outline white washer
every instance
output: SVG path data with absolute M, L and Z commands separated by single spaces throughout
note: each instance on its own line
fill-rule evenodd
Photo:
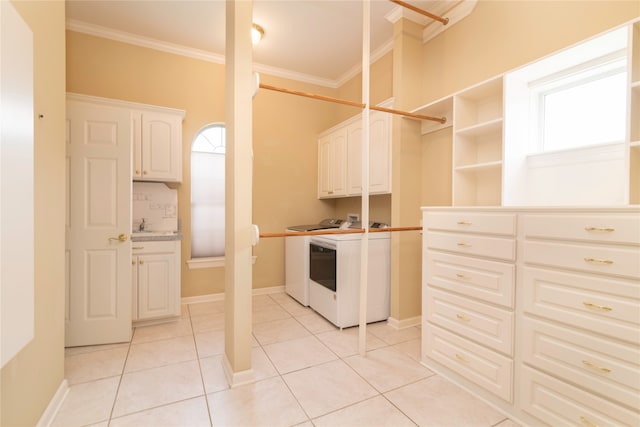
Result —
M 289 236 L 285 238 L 285 292 L 305 306 L 309 306 L 309 246 L 311 236 Z M 336 228 L 344 221 L 339 219 L 324 219 L 318 224 L 292 226 L 286 229 L 287 232 L 312 231 L 326 229 Z
M 317 312 L 340 328 L 359 325 L 360 282 L 360 259 L 362 234 L 345 234 L 341 235 L 312 236 L 309 243 L 326 248 L 335 250 L 335 292 L 327 286 L 313 280 L 313 275 L 309 282 L 309 305 Z M 390 232 L 385 232 L 369 233 L 368 261 L 367 302 L 367 323 L 385 320 L 390 316 Z

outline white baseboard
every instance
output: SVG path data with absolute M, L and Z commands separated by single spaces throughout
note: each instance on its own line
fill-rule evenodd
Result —
M 387 323 L 392 327 L 396 329 L 402 329 L 421 325 L 421 316 L 416 316 L 409 318 L 400 320 L 390 317 L 388 318 Z
M 224 291 L 223 293 L 209 294 L 199 296 L 189 297 L 181 297 L 181 304 L 189 304 L 206 302 L 219 301 L 223 301 L 225 297 Z M 286 290 L 284 286 L 277 286 L 273 287 L 252 289 L 252 296 L 265 295 L 278 293 L 282 293 Z
M 227 380 L 231 388 L 255 382 L 255 378 L 253 369 L 238 372 L 234 372 L 227 358 L 227 354 L 224 354 L 223 361 L 223 369 Z
M 61 383 L 56 392 L 50 401 L 48 405 L 37 424 L 36 427 L 46 427 L 50 426 L 53 422 L 69 391 L 68 381 L 65 378 Z

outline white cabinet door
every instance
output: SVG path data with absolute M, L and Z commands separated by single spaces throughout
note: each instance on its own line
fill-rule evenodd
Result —
M 140 321 L 178 316 L 180 312 L 180 241 L 146 241 L 144 242 L 135 242 L 133 247 L 132 270 L 134 311 L 134 320 Z
M 131 337 L 131 282 L 130 263 L 131 245 L 128 239 L 131 223 L 131 116 L 128 110 L 70 102 L 67 107 L 68 132 L 67 157 L 67 217 L 66 248 L 68 256 L 68 301 L 65 336 L 65 346 L 93 345 L 129 341 Z
M 148 112 L 132 111 L 133 147 L 132 175 L 134 180 L 145 181 L 182 182 L 182 146 L 181 137 L 182 129 L 181 116 L 172 114 L 165 114 L 158 112 Z
M 138 257 L 138 306 L 139 320 L 175 315 L 177 302 L 175 297 L 176 279 L 175 256 L 172 252 L 171 254 L 162 254 L 142 255 Z
M 370 112 L 370 134 L 369 138 L 370 142 L 369 179 L 369 192 L 372 194 L 383 194 L 391 192 L 391 118 L 390 113 L 374 112 Z
M 347 195 L 346 162 L 347 138 L 347 127 L 339 128 L 318 140 L 318 198 L 328 198 Z
M 348 196 L 362 195 L 362 121 L 358 120 L 347 127 L 347 166 L 348 186 L 347 184 Z

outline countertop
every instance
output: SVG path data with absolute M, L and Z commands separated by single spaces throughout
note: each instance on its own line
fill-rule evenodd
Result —
M 179 241 L 183 239 L 183 236 L 181 232 L 168 232 L 148 231 L 143 232 L 135 232 L 131 234 L 131 241 L 134 242 L 157 241 Z

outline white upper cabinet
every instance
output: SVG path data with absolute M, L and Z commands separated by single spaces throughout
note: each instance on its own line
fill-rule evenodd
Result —
M 358 196 L 362 195 L 362 125 L 361 114 L 341 123 L 320 135 L 318 142 L 318 198 L 328 198 Z M 369 194 L 387 194 L 391 192 L 391 115 L 387 113 L 371 110 L 369 124 Z
M 133 111 L 132 116 L 134 132 L 133 157 L 133 179 L 141 181 L 182 182 L 182 117 L 176 114 L 168 113 L 140 111 Z

